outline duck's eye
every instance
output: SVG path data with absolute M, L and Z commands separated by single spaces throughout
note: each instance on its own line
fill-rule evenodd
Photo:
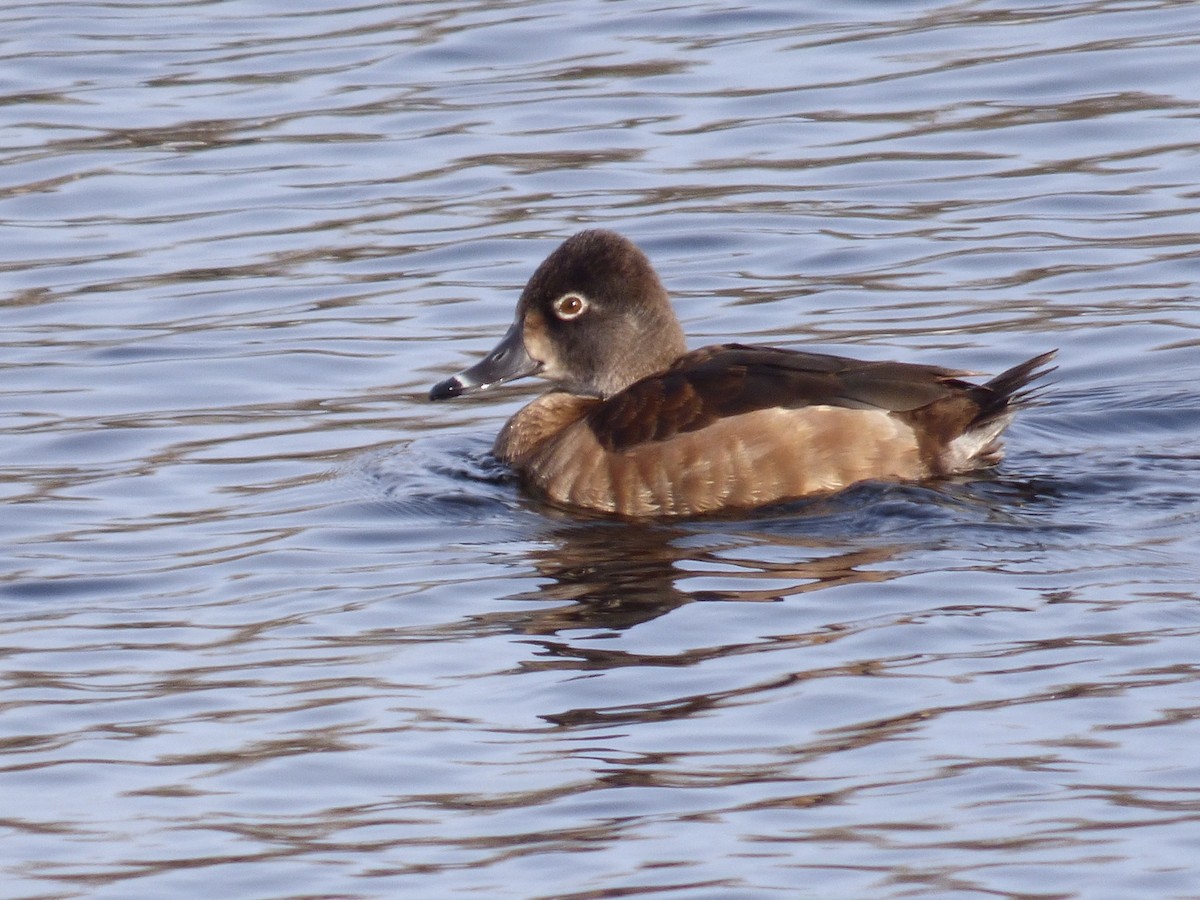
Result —
M 582 297 L 576 294 L 565 294 L 554 301 L 553 308 L 556 315 L 563 320 L 571 320 L 582 314 L 587 308 L 587 301 Z

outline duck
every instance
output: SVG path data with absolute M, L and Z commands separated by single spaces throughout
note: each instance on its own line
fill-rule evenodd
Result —
M 524 488 L 538 500 L 567 510 L 635 519 L 693 517 L 833 493 L 864 481 L 920 482 L 993 468 L 1004 456 L 1001 437 L 1018 410 L 1031 402 L 1033 384 L 1052 371 L 1053 350 L 1035 356 L 982 383 L 963 380 L 979 374 L 918 363 L 864 360 L 766 345 L 727 343 L 689 350 L 666 290 L 646 254 L 621 233 L 592 228 L 570 236 L 537 267 L 518 298 L 514 322 L 496 346 L 477 363 L 431 387 L 429 400 L 440 401 L 485 391 L 533 375 L 548 381 L 550 389 L 516 412 L 500 430 L 491 452 L 515 472 Z

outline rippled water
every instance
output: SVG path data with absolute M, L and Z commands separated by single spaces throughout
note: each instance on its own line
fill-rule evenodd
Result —
M 1009 897 L 1200 897 L 1200 683 L 1200 185 L 1200 6 L 1191 2 L 729 3 L 507 2 L 503 3 L 8 3 L 0 12 L 0 269 L 3 273 L 0 472 L 0 895 L 16 897 Z M 1009 459 L 995 476 L 936 486 L 868 486 L 744 518 L 643 526 L 572 518 L 531 504 L 486 453 L 494 432 L 529 393 L 429 406 L 426 388 L 494 344 L 531 269 L 564 235 L 593 222 L 631 234 L 657 262 L 693 341 L 759 340 L 994 371 L 1045 348 L 1062 348 L 1056 387 L 1011 430 Z

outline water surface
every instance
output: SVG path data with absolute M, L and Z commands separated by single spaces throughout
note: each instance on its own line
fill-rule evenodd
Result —
M 16 3 L 0 11 L 0 273 L 0 492 L 0 894 L 21 897 L 260 897 L 1200 897 L 1200 666 L 1200 423 L 1199 6 L 1180 2 L 758 3 L 430 3 Z M 657 264 L 694 345 L 733 338 L 996 372 L 1042 349 L 1061 348 L 1055 387 L 1010 430 L 1009 457 L 996 474 L 939 485 L 869 485 L 741 518 L 640 525 L 569 516 L 531 503 L 487 453 L 494 432 L 531 392 L 430 406 L 426 389 L 495 343 L 532 268 L 568 233 L 595 224 L 630 234 Z

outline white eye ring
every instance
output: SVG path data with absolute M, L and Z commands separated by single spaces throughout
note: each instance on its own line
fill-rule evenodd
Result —
M 567 293 L 556 299 L 552 305 L 553 311 L 558 318 L 565 321 L 573 320 L 583 314 L 588 308 L 588 301 L 582 296 L 576 293 Z

